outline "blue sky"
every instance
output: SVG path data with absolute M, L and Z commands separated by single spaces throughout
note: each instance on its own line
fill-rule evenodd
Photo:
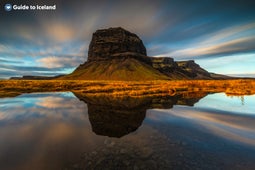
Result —
M 92 33 L 99 29 L 120 26 L 128 30 L 137 34 L 143 41 L 147 49 L 148 56 L 167 56 L 172 57 L 176 60 L 194 60 L 208 71 L 217 73 L 240 76 L 246 76 L 255 77 L 255 9 L 254 11 L 255 2 L 246 0 L 196 0 L 192 1 L 184 0 L 179 0 L 157 1 L 153 0 L 121 1 L 105 0 L 83 1 L 75 0 L 71 1 L 55 0 L 40 1 L 36 0 L 31 2 L 22 0 L 17 1 L 7 0 L 0 1 L 1 6 L 0 13 L 0 78 L 8 78 L 13 76 L 32 75 L 37 75 L 50 76 L 69 73 L 79 65 L 86 61 L 87 57 L 88 46 L 91 39 Z M 3 7 L 6 2 L 13 4 L 24 4 L 57 5 L 57 11 L 18 11 L 4 12 Z

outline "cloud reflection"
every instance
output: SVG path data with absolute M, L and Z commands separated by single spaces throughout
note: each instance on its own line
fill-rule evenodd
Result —
M 151 119 L 159 121 L 175 121 L 171 123 L 173 123 L 178 120 L 179 123 L 183 123 L 188 126 L 192 124 L 192 127 L 186 129 L 189 129 L 189 131 L 196 130 L 202 131 L 228 140 L 255 146 L 255 131 L 254 133 L 255 125 L 255 117 L 253 116 L 233 114 L 226 114 L 222 111 L 221 113 L 211 110 L 200 110 L 200 109 L 181 106 L 177 106 L 170 110 L 160 110 L 150 111 L 147 115 Z M 155 111 L 157 113 L 150 114 Z
M 49 95 L 45 94 L 41 95 L 42 94 L 33 95 L 30 97 L 21 96 L 14 99 L 9 98 L 5 99 L 1 104 L 3 109 L 0 110 L 0 124 L 4 124 L 9 122 L 22 121 L 28 119 L 32 120 L 41 119 L 51 119 L 51 121 L 60 120 L 67 120 L 71 121 L 75 120 L 79 122 L 85 120 L 83 113 L 87 113 L 87 106 L 82 102 L 81 102 L 73 96 L 63 96 L 63 93 L 56 93 L 53 95 Z M 16 100 L 16 103 L 11 102 L 12 100 Z M 75 114 L 69 114 L 71 113 L 77 113 Z
M 28 169 L 57 169 L 64 166 L 65 161 L 69 158 L 62 155 L 68 155 L 74 158 L 78 159 L 80 155 L 76 153 L 88 145 L 93 146 L 93 141 L 89 138 L 85 141 L 86 137 L 92 135 L 89 121 L 87 115 L 87 107 L 85 103 L 80 101 L 74 97 L 72 93 L 38 93 L 36 94 L 26 94 L 13 98 L 7 98 L 1 99 L 0 116 L 0 151 L 0 160 L 1 168 L 6 169 L 19 169 L 23 170 Z M 10 152 L 10 150 L 14 151 L 16 152 Z M 5 162 L 11 162 L 10 164 Z

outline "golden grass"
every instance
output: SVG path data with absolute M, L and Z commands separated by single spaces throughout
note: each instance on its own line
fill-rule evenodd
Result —
M 0 97 L 11 96 L 17 95 L 22 93 L 43 92 L 69 91 L 89 94 L 90 95 L 103 95 L 121 96 L 125 95 L 130 96 L 163 95 L 175 95 L 176 93 L 191 92 L 205 92 L 209 93 L 224 92 L 228 95 L 248 95 L 255 94 L 255 80 L 249 79 L 240 79 L 236 80 L 170 80 L 142 81 L 105 81 L 73 80 L 0 80 Z

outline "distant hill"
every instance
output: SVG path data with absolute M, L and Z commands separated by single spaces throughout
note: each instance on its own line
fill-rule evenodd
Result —
M 35 76 L 25 75 L 27 76 L 17 77 L 12 77 L 9 79 L 14 80 L 53 80 L 61 77 L 65 75 L 59 75 L 51 77 L 49 76 Z
M 97 80 L 154 80 L 177 79 L 229 79 L 230 77 L 222 75 L 210 73 L 201 67 L 192 60 L 175 62 L 173 58 L 167 57 L 151 57 L 147 56 L 146 49 L 141 39 L 136 35 L 119 27 L 117 28 L 113 28 L 98 30 L 93 34 L 89 47 L 88 55 L 88 59 L 85 63 L 81 65 L 69 75 L 63 76 L 57 79 L 74 79 Z

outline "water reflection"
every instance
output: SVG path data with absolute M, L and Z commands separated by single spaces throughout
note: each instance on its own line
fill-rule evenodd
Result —
M 167 96 L 133 98 L 127 97 L 123 98 L 104 96 L 96 96 L 92 97 L 85 94 L 75 94 L 69 92 L 65 93 L 45 93 L 25 94 L 12 98 L 0 98 L 0 169 L 19 169 L 23 170 L 32 169 L 104 169 L 106 165 L 111 169 L 169 169 L 173 168 L 180 169 L 253 169 L 255 165 L 254 161 L 255 157 L 255 112 L 255 96 L 244 97 L 245 104 L 240 103 L 240 98 L 230 98 L 222 94 L 189 93 Z
M 227 113 L 232 114 L 251 115 L 249 116 L 255 115 L 255 95 L 249 96 L 228 96 L 223 93 L 216 93 L 218 94 L 213 94 L 206 96 L 207 97 L 202 99 L 197 103 L 195 104 L 195 108 L 202 109 L 209 109 L 215 111 L 216 111 L 219 113 L 224 113 L 229 112 Z
M 175 124 L 180 123 L 184 126 L 191 131 L 196 132 L 213 135 L 222 138 L 235 142 L 240 144 L 251 145 L 255 148 L 255 131 L 254 133 L 255 125 L 255 117 L 253 116 L 244 115 L 232 114 L 228 112 L 220 112 L 209 109 L 188 108 L 183 106 L 177 106 L 170 110 L 152 110 L 148 111 L 147 117 L 151 119 L 157 120 L 157 122 L 161 122 L 172 123 L 172 125 L 177 125 Z M 194 138 L 192 136 L 186 135 L 186 137 Z
M 27 170 L 30 169 L 59 169 L 69 163 L 67 160 L 78 159 L 77 151 L 86 149 L 84 145 L 92 143 L 89 138 L 86 142 L 84 139 L 91 137 L 90 129 L 90 125 L 84 112 L 88 109 L 83 102 L 79 102 L 71 93 L 53 93 L 49 94 L 26 94 L 13 98 L 7 98 L 1 99 L 0 116 L 0 169 L 6 170 L 11 169 Z
M 94 132 L 98 135 L 113 137 L 121 137 L 130 133 L 138 129 L 141 125 L 145 117 L 147 109 L 154 108 L 168 109 L 173 107 L 175 104 L 192 106 L 207 94 L 203 93 L 187 93 L 174 96 L 169 96 L 145 97 L 147 98 L 141 97 L 137 98 L 131 97 L 115 97 L 117 98 L 106 96 L 96 96 L 90 97 L 85 94 L 79 93 L 81 94 L 75 93 L 75 96 L 86 103 L 88 108 L 88 113 L 93 132 Z

